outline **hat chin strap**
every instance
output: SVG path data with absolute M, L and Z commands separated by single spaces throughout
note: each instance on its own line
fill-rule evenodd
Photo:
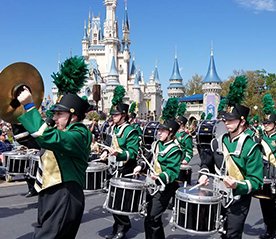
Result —
M 232 133 L 234 133 L 238 131 L 240 125 L 242 120 L 239 120 L 239 122 L 237 126 L 233 131 Z
M 65 128 L 71 123 L 72 117 L 73 116 L 71 112 L 70 114 L 67 121 Z

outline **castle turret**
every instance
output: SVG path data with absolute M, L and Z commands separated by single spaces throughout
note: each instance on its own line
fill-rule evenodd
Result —
M 180 74 L 177 57 L 175 56 L 174 64 L 173 69 L 172 75 L 171 76 L 169 80 L 170 83 L 168 87 L 167 86 L 168 92 L 169 99 L 170 98 L 175 97 L 180 98 L 178 97 L 183 97 L 185 93 L 184 89 L 183 80 Z
M 214 58 L 213 50 L 211 47 L 210 59 L 208 71 L 203 81 L 203 84 L 202 89 L 204 94 L 203 97 L 203 110 L 207 116 L 210 112 L 213 116 L 213 118 L 216 118 L 217 114 L 217 109 L 220 101 L 221 85 L 222 82 L 219 77 L 216 70 Z

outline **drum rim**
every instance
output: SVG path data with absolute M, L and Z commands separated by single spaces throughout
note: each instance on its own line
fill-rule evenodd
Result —
M 87 169 L 86 167 L 86 172 L 103 172 L 107 170 L 108 169 L 108 165 L 102 164 L 104 165 L 99 165 L 96 167 L 95 167 L 88 165 Z
M 125 189 L 143 189 L 145 186 L 145 182 L 140 180 L 128 178 L 121 177 L 123 178 L 117 178 L 115 177 L 110 179 L 110 186 L 112 186 Z
M 199 188 L 214 193 L 217 195 L 209 196 L 199 196 L 197 195 L 189 194 L 188 187 L 186 193 L 179 191 L 182 189 L 186 189 L 183 187 L 179 188 L 178 188 L 175 194 L 176 199 L 178 199 L 181 201 L 183 201 L 191 203 L 195 202 L 201 204 L 213 204 L 220 203 L 221 201 L 222 195 L 217 192 L 207 188 Z

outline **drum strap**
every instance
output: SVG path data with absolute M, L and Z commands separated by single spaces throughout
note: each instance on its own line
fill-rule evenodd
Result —
M 276 167 L 276 159 L 274 155 L 272 150 L 267 142 L 263 139 L 262 138 L 261 143 L 262 147 L 263 145 L 264 155 L 263 159 L 267 161 L 275 167 Z
M 223 147 L 223 151 L 224 159 L 226 167 L 226 171 L 228 174 L 230 176 L 236 179 L 237 180 L 243 180 L 244 178 L 240 170 L 233 159 L 232 159 L 231 155 L 233 155 L 233 153 L 229 153 L 229 152 L 226 146 L 224 144 Z

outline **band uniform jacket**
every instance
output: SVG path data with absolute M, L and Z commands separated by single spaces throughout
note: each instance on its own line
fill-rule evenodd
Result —
M 88 160 L 90 151 L 90 147 L 92 139 L 92 134 L 85 125 L 79 122 L 73 123 L 67 126 L 65 130 L 61 131 L 53 127 L 48 127 L 46 123 L 42 119 L 40 114 L 37 109 L 34 108 L 20 116 L 18 120 L 24 127 L 36 140 L 39 145 L 47 151 L 43 154 L 39 163 L 39 168 L 38 173 L 41 169 L 41 178 L 37 177 L 37 182 L 42 190 L 51 186 L 64 182 L 75 181 L 83 187 L 85 186 L 85 172 L 88 165 Z
M 116 161 L 119 162 L 123 162 L 123 166 L 124 170 L 121 172 L 124 174 L 130 173 L 137 164 L 136 159 L 138 154 L 139 146 L 139 140 L 138 131 L 131 126 L 131 125 L 126 122 L 123 124 L 118 126 L 114 126 L 113 135 L 114 136 L 116 140 L 121 152 L 118 152 L 118 154 L 116 157 Z M 114 141 L 113 139 L 112 146 L 113 148 L 114 146 Z
M 237 187 L 233 191 L 233 195 L 244 195 L 249 194 L 257 190 L 262 186 L 263 180 L 263 166 L 261 150 L 260 145 L 254 142 L 252 138 L 247 134 L 246 135 L 244 132 L 239 135 L 231 140 L 229 134 L 227 133 L 221 136 L 221 139 L 216 139 L 216 138 L 211 141 L 211 148 L 213 152 L 212 154 L 206 154 L 206 157 L 202 157 L 201 168 L 207 170 L 212 167 L 213 164 L 215 164 L 216 172 L 218 174 L 223 174 L 225 170 L 227 171 L 230 169 L 223 169 L 223 162 L 226 157 L 219 149 L 219 141 L 221 141 L 222 147 L 227 147 L 224 149 L 228 150 L 236 168 L 244 179 L 240 180 L 243 181 L 247 184 L 241 184 L 237 183 Z
M 276 132 L 275 132 L 268 136 L 265 132 L 263 135 L 262 139 L 261 144 L 263 148 L 264 160 L 268 162 L 273 166 L 276 167 Z
M 187 133 L 184 131 L 180 132 L 177 132 L 176 134 L 176 138 L 180 146 L 183 153 L 182 160 L 184 160 L 188 163 L 189 163 L 193 156 L 193 143 L 191 135 Z
M 163 142 L 158 140 L 152 144 L 153 158 L 153 164 L 156 172 L 158 173 L 159 170 L 159 176 L 162 181 L 164 184 L 168 184 L 173 182 L 178 178 L 180 171 L 180 167 L 182 156 L 182 152 L 180 148 L 174 141 L 175 140 L 171 140 L 167 142 Z M 155 182 L 158 183 L 158 180 Z

